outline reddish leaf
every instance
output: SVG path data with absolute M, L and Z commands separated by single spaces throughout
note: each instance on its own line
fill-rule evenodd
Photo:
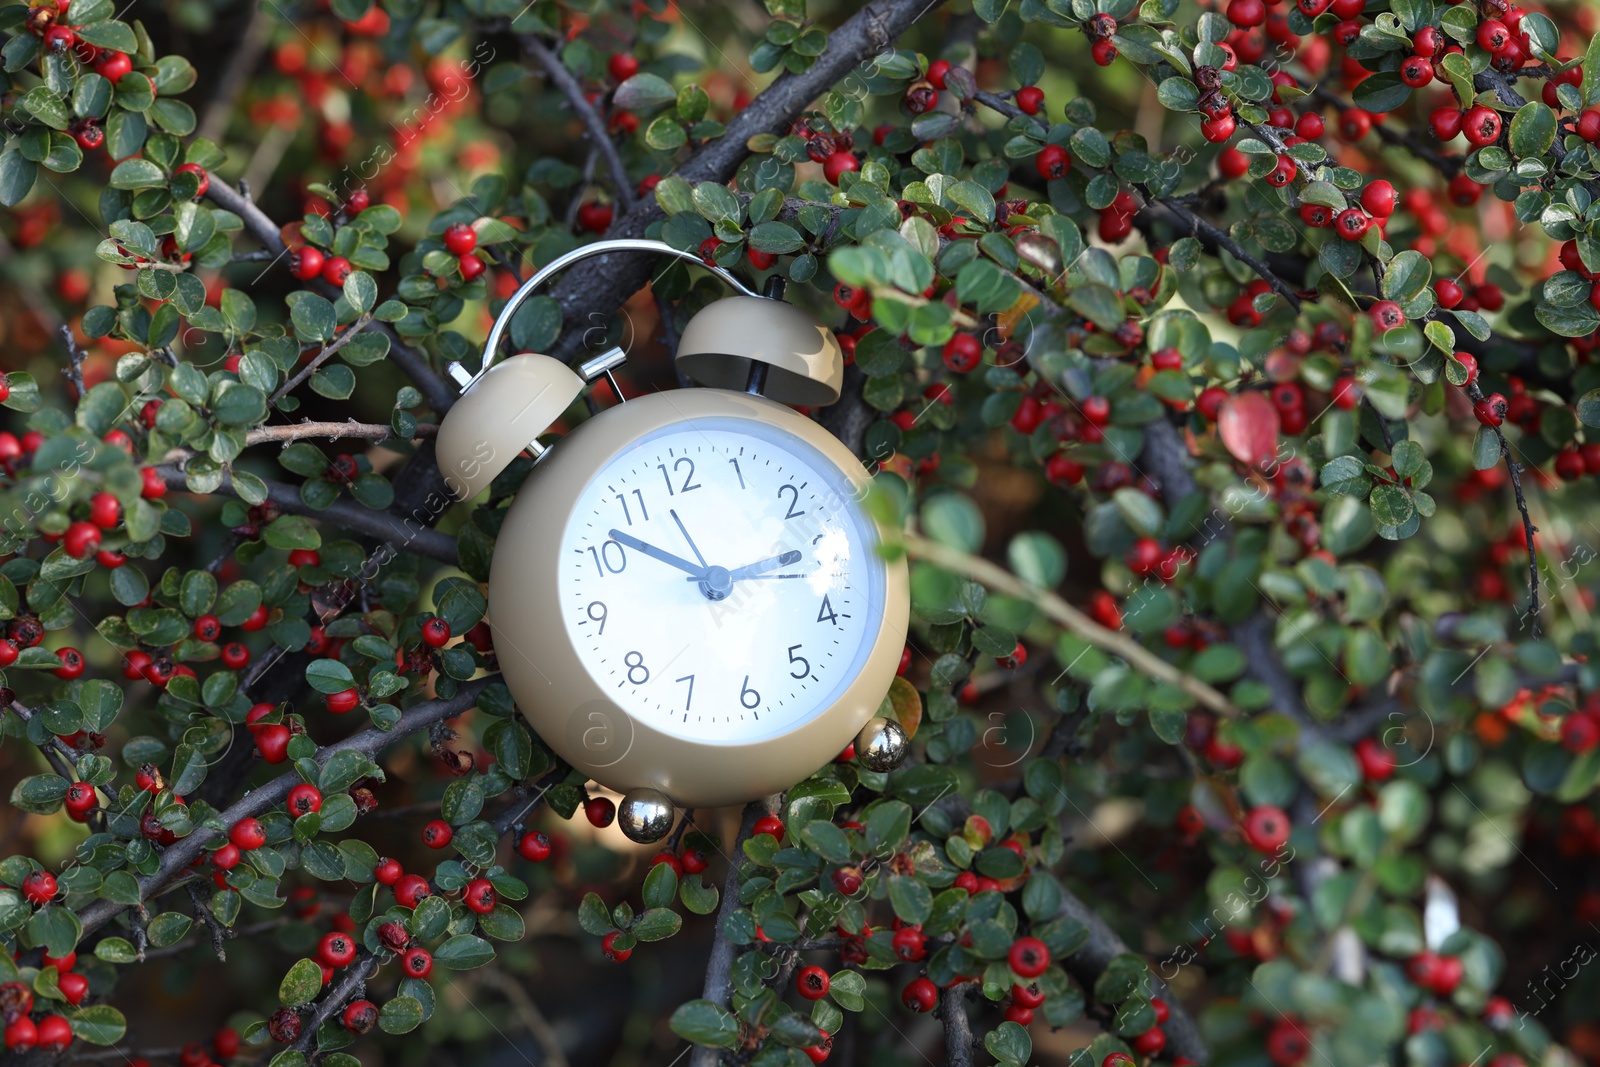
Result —
M 1218 419 L 1219 432 L 1223 443 L 1238 460 L 1258 467 L 1276 454 L 1280 424 L 1278 412 L 1266 395 L 1256 391 L 1247 391 L 1231 397 L 1223 403 Z

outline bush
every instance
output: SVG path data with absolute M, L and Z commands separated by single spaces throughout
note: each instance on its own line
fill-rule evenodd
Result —
M 5 361 L 0 599 L 4 764 L 13 806 L 0 876 L 0 999 L 9 1061 L 102 1044 L 146 1060 L 300 1065 L 485 1060 L 509 1040 L 547 1062 L 729 1063 L 886 1062 L 1023 1063 L 1568 1064 L 1598 1048 L 1578 919 L 1593 922 L 1600 714 L 1592 623 L 1600 414 L 1600 53 L 1588 8 L 1305 0 L 1297 4 L 879 0 L 868 6 L 589 5 L 342 0 L 294 9 L 37 0 L 3 7 Z M 873 503 L 911 563 L 914 634 L 884 708 L 914 737 L 911 757 L 888 775 L 846 757 L 742 813 L 681 813 L 664 850 L 634 848 L 610 828 L 602 792 L 550 753 L 501 685 L 484 615 L 489 554 L 528 460 L 469 505 L 454 504 L 435 463 L 432 435 L 457 394 L 443 368 L 477 364 L 489 321 L 531 269 L 597 237 L 656 237 L 762 284 L 772 276 L 833 327 L 850 360 L 842 401 L 814 415 L 876 470 Z M 512 346 L 576 360 L 617 341 L 633 350 L 622 392 L 675 387 L 669 355 L 688 316 L 722 291 L 698 269 L 613 258 L 579 264 L 512 320 Z M 617 398 L 605 382 L 563 417 L 568 428 Z

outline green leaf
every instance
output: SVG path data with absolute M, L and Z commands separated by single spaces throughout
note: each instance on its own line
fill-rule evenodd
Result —
M 934 540 L 967 553 L 976 552 L 982 544 L 984 533 L 983 517 L 977 506 L 970 498 L 958 493 L 941 493 L 930 498 L 923 506 L 921 513 L 921 526 L 926 535 Z
M 1552 109 L 1539 101 L 1531 101 L 1518 110 L 1510 125 L 1509 144 L 1512 154 L 1522 158 L 1543 156 L 1553 145 L 1557 130 L 1556 118 Z
M 322 988 L 322 979 L 320 966 L 316 961 L 308 958 L 302 958 L 293 964 L 280 983 L 278 994 L 280 1004 L 288 1008 L 309 1003 L 319 994 Z
M 448 939 L 434 951 L 434 960 L 437 965 L 452 970 L 465 970 L 482 966 L 492 961 L 496 955 L 493 947 L 483 939 L 471 934 L 458 934 Z
M 348 667 L 338 660 L 324 658 L 311 661 L 306 668 L 306 680 L 318 693 L 329 694 L 341 692 L 354 686 L 355 679 Z M 345 755 L 342 751 L 335 758 Z
M 997 1061 L 1010 1067 L 1019 1067 L 1027 1063 L 1032 1051 L 1031 1039 L 1026 1029 L 1019 1024 L 1011 1021 L 1005 1021 L 984 1037 L 984 1046 Z
M 646 911 L 635 920 L 628 932 L 642 942 L 650 942 L 664 939 L 677 933 L 681 927 L 682 919 L 676 912 L 666 907 L 655 907 Z
M 422 1003 L 413 997 L 402 995 L 393 998 L 385 1003 L 380 1010 L 378 1025 L 385 1033 L 398 1034 L 408 1033 L 422 1023 L 424 1016 Z
M 613 103 L 618 108 L 635 112 L 648 112 L 676 102 L 678 97 L 677 91 L 664 79 L 652 73 L 642 72 L 631 77 L 618 86 L 613 97 Z
M 113 188 L 130 190 L 135 189 L 163 186 L 167 183 L 167 177 L 160 167 L 148 160 L 135 158 L 124 160 L 115 167 L 110 177 L 110 184 Z
M 1405 250 L 1395 255 L 1386 266 L 1382 288 L 1384 297 L 1405 305 L 1416 299 L 1431 282 L 1431 265 L 1426 257 L 1414 250 Z
M 735 1017 L 724 1008 L 709 1000 L 699 999 L 682 1004 L 671 1016 L 669 1025 L 673 1033 L 691 1043 L 712 1047 L 735 1048 L 738 1042 L 739 1026 Z
M 79 1008 L 68 1016 L 74 1036 L 86 1043 L 103 1046 L 113 1045 L 121 1041 L 127 1030 L 125 1016 L 116 1008 L 107 1004 L 96 1004 Z
M 294 515 L 281 515 L 262 530 L 262 539 L 272 547 L 287 550 L 320 548 L 322 543 L 319 532 L 313 524 L 305 517 Z
M 38 170 L 38 164 L 22 155 L 17 149 L 12 148 L 0 153 L 0 205 L 11 207 L 22 201 L 33 186 Z

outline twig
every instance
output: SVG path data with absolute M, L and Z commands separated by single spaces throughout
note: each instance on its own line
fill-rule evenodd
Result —
M 83 376 L 82 367 L 87 358 L 87 352 L 77 343 L 69 326 L 63 323 L 58 330 L 68 354 L 68 366 L 61 371 L 74 388 L 78 397 L 82 398 L 87 392 Z
M 40 748 L 41 753 L 58 775 L 66 779 L 70 782 L 75 780 L 76 755 L 58 737 L 52 734 L 48 743 Z M 34 713 L 20 702 L 13 701 L 8 707 L 25 723 L 32 721 Z
M 371 312 L 364 312 L 332 343 L 324 346 L 318 354 L 298 373 L 284 384 L 269 397 L 269 402 L 274 404 L 280 399 L 291 392 L 306 380 L 324 363 L 339 351 L 372 322 Z
M 210 907 L 201 898 L 197 887 L 192 883 L 185 887 L 196 916 L 202 920 L 210 934 L 212 949 L 217 959 L 222 962 L 226 961 L 225 941 L 233 936 L 233 932 L 220 924 L 212 913 Z
M 978 986 L 973 980 L 946 987 L 941 992 L 939 998 L 939 1014 L 944 1026 L 946 1054 L 948 1067 L 972 1067 L 974 1040 L 965 1004 L 968 994 Z
M 315 758 L 321 764 L 342 751 L 355 751 L 373 758 L 413 734 L 457 716 L 473 706 L 481 690 L 499 677 L 492 676 L 462 684 L 453 698 L 424 701 L 407 710 L 390 731 L 371 727 L 319 750 Z M 140 899 L 148 899 L 181 876 L 205 850 L 206 845 L 225 831 L 202 826 L 163 851 L 155 873 L 138 877 Z M 219 826 L 230 827 L 244 817 L 256 816 L 283 803 L 293 786 L 303 780 L 298 770 L 291 770 L 250 791 L 218 816 Z M 126 910 L 127 905 L 101 900 L 86 907 L 80 914 L 84 936 L 92 933 Z
M 222 73 L 199 127 L 198 136 L 215 141 L 221 140 L 241 92 L 252 76 L 271 37 L 272 20 L 268 17 L 263 5 L 252 3 L 250 18 L 232 54 L 221 67 Z
M 1522 521 L 1528 552 L 1529 587 L 1530 601 L 1526 616 L 1529 620 L 1531 635 L 1536 638 L 1540 636 L 1539 616 L 1540 612 L 1540 583 L 1538 557 L 1535 536 L 1538 529 L 1534 524 L 1528 508 L 1521 479 L 1522 464 L 1514 460 L 1512 450 L 1500 426 L 1490 426 L 1506 464 L 1514 494 L 1516 506 Z M 1468 385 L 1468 395 L 1476 403 L 1482 402 L 1484 397 L 1479 383 L 1475 380 Z
M 553 85 L 561 91 L 586 128 L 594 146 L 604 159 L 614 187 L 614 197 L 624 212 L 632 211 L 636 201 L 631 183 L 620 155 L 606 128 L 604 120 L 588 99 L 582 86 L 556 53 L 534 35 L 519 35 L 518 39 L 525 53 L 539 65 Z
M 268 498 L 286 512 L 323 520 L 351 531 L 390 542 L 397 550 L 408 550 L 429 558 L 454 565 L 458 559 L 455 539 L 420 524 L 399 518 L 385 511 L 368 508 L 352 500 L 341 499 L 324 509 L 314 509 L 304 503 L 295 487 L 275 481 L 265 481 Z M 175 463 L 165 463 L 156 468 L 170 489 L 189 492 L 186 473 Z M 225 471 L 222 483 L 215 492 L 231 496 L 239 495 Z
M 390 338 L 389 357 L 416 386 L 433 410 L 442 414 L 454 404 L 458 394 L 434 370 L 424 355 L 403 342 L 388 323 L 379 323 L 375 328 Z M 277 259 L 285 253 L 286 248 L 278 226 L 248 197 L 219 178 L 212 176 L 206 196 L 225 209 L 239 215 L 246 229 Z
M 541 1064 L 547 1067 L 568 1067 L 568 1063 L 556 1032 L 535 1002 L 522 985 L 498 968 L 489 968 L 483 972 L 484 979 L 504 996 L 539 1046 L 542 1053 Z
M 729 866 L 717 915 L 713 945 L 708 961 L 703 991 L 703 998 L 725 1008 L 729 1002 L 732 991 L 731 969 L 736 955 L 736 948 L 727 936 L 726 925 L 732 914 L 739 906 L 739 873 L 743 842 L 749 838 L 754 825 L 759 818 L 776 810 L 776 798 L 770 797 L 745 805 L 739 830 L 730 854 Z M 714 1047 L 695 1045 L 691 1054 L 688 1067 L 717 1067 L 721 1053 Z
M 1123 658 L 1136 670 L 1154 679 L 1177 687 L 1214 712 L 1229 718 L 1239 718 L 1243 713 L 1220 691 L 1160 658 L 1127 634 L 1105 628 L 1053 592 L 1032 587 L 1005 569 L 983 558 L 965 553 L 914 534 L 906 534 L 903 544 L 910 555 L 972 579 L 1003 593 L 1032 602 L 1048 617 L 1094 646 Z

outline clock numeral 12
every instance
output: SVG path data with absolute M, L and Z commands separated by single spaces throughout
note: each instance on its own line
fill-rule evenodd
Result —
M 693 482 L 695 466 L 693 460 L 688 457 L 678 457 L 672 466 L 674 473 L 687 463 L 688 469 L 682 480 L 682 484 L 675 490 L 665 464 L 658 464 L 658 468 L 661 472 L 665 481 L 669 496 L 687 492 L 701 487 L 700 483 Z

